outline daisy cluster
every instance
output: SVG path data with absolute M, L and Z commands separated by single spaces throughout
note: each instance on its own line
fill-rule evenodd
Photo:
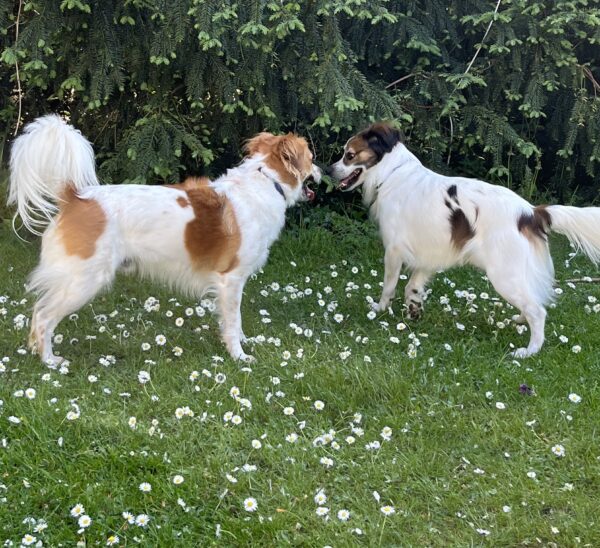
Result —
M 0 540 L 7 546 L 170 544 L 176 539 L 190 543 L 244 543 L 261 538 L 269 545 L 294 536 L 307 545 L 351 545 L 359 541 L 372 545 L 411 544 L 402 535 L 419 522 L 429 543 L 442 543 L 442 528 L 452 523 L 458 543 L 478 543 L 484 537 L 501 544 L 562 538 L 567 545 L 585 533 L 559 518 L 585 483 L 577 471 L 584 463 L 577 428 L 591 407 L 592 392 L 578 376 L 559 386 L 549 384 L 541 361 L 501 358 L 510 345 L 526 346 L 528 328 L 515 320 L 516 311 L 494 294 L 485 276 L 440 274 L 425 295 L 425 319 L 418 323 L 409 320 L 399 299 L 383 314 L 371 310 L 380 293 L 382 269 L 340 260 L 311 273 L 291 260 L 276 278 L 276 264 L 249 284 L 243 306 L 247 349 L 259 360 L 250 366 L 233 362 L 222 350 L 213 300 L 175 297 L 168 293 L 149 294 L 149 285 L 103 297 L 62 321 L 54 337 L 56 352 L 70 359 L 57 366 L 44 366 L 25 348 L 31 301 L 20 286 L 0 298 L 0 331 L 9 335 L 0 348 L 0 460 L 6 473 L 0 476 Z M 591 352 L 586 337 L 567 323 L 549 321 L 547 349 L 576 364 Z M 583 318 L 592 321 L 600 310 L 591 285 L 569 282 L 555 289 L 579 301 Z M 537 499 L 550 508 L 524 538 L 510 520 L 529 520 Z M 481 346 L 489 351 L 483 364 L 469 356 Z M 573 256 L 565 265 L 575 277 Z

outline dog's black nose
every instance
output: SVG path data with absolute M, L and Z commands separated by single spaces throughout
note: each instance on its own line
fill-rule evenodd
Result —
M 331 166 L 327 166 L 324 171 L 326 175 L 331 176 L 333 172 L 333 165 L 329 165 Z

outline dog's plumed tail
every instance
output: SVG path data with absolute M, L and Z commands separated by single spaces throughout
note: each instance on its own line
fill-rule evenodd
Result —
M 580 249 L 596 264 L 600 264 L 600 207 L 585 207 L 581 208 L 570 206 L 552 205 L 545 208 L 549 214 L 550 220 L 549 227 L 554 231 L 564 235 L 579 249 Z
M 56 115 L 48 115 L 39 118 L 26 126 L 23 133 L 13 142 L 10 160 L 10 183 L 8 199 L 8 205 L 16 204 L 18 213 L 27 229 L 35 234 L 51 220 L 57 210 L 57 204 L 68 187 L 76 191 L 99 184 L 95 170 L 94 152 L 91 145 L 83 135 Z

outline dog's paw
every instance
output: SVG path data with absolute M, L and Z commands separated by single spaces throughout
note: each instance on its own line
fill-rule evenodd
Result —
M 385 302 L 381 301 L 379 303 L 373 302 L 370 304 L 370 308 L 374 311 L 378 313 L 386 312 L 390 307 L 390 305 L 389 301 Z
M 523 347 L 517 349 L 510 353 L 510 356 L 520 359 L 528 357 L 532 355 L 532 354 L 527 348 Z
M 423 314 L 423 307 L 422 303 L 418 302 L 410 302 L 408 305 L 408 315 L 411 320 L 417 320 L 421 318 Z
M 51 367 L 55 367 L 60 365 L 64 363 L 64 364 L 68 364 L 68 362 L 63 357 L 55 355 L 51 355 L 46 357 L 45 357 L 43 361 L 47 365 Z
M 237 358 L 237 360 L 243 362 L 247 364 L 255 363 L 257 359 L 253 356 L 242 352 Z

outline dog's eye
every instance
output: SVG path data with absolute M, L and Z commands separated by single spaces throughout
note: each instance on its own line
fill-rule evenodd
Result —
M 348 151 L 345 156 L 346 156 L 346 160 L 351 160 L 356 156 L 354 152 Z

